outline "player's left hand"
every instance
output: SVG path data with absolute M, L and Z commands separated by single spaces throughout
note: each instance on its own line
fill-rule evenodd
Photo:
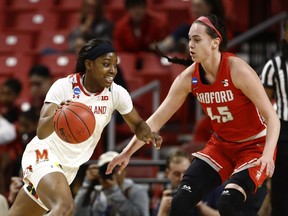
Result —
M 255 162 L 255 165 L 261 165 L 260 170 L 261 174 L 265 169 L 266 167 L 266 172 L 267 176 L 272 177 L 272 174 L 273 176 L 275 166 L 273 158 L 263 155 Z

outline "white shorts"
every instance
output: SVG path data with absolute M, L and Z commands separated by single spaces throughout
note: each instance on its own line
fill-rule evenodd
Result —
M 50 173 L 56 172 L 60 172 L 64 174 L 67 180 L 68 184 L 71 184 L 75 177 L 79 168 L 80 167 L 66 167 L 62 165 L 58 157 L 54 154 L 46 143 L 34 138 L 27 146 L 23 154 L 22 161 L 23 176 L 23 180 L 25 184 L 23 187 L 25 192 L 35 201 L 42 207 L 47 210 L 48 209 L 41 201 L 37 194 L 37 187 L 41 179 L 45 176 Z

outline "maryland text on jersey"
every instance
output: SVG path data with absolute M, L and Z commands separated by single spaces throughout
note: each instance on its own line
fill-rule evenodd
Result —
M 93 114 L 106 114 L 107 108 L 107 106 L 88 106 L 91 110 Z

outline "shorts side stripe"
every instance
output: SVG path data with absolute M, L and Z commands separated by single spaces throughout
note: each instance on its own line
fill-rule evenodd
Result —
M 31 188 L 31 186 L 30 186 L 25 183 L 23 187 L 26 194 L 40 206 L 47 211 L 49 211 L 49 209 L 44 205 L 40 199 L 35 197 L 32 193 L 30 189 L 30 192 L 28 188 Z
M 224 168 L 208 155 L 204 154 L 201 152 L 197 152 L 192 154 L 193 156 L 198 158 L 201 159 L 207 163 L 214 169 L 218 172 L 220 171 L 220 169 Z

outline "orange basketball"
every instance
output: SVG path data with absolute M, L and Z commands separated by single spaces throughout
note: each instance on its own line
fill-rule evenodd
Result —
M 93 134 L 95 127 L 96 122 L 94 116 L 92 112 L 85 104 L 77 102 L 71 102 L 67 105 L 63 105 L 62 108 L 57 110 L 54 116 L 54 128 L 57 135 L 64 141 L 70 143 L 75 144 L 83 142 L 89 138 Z

